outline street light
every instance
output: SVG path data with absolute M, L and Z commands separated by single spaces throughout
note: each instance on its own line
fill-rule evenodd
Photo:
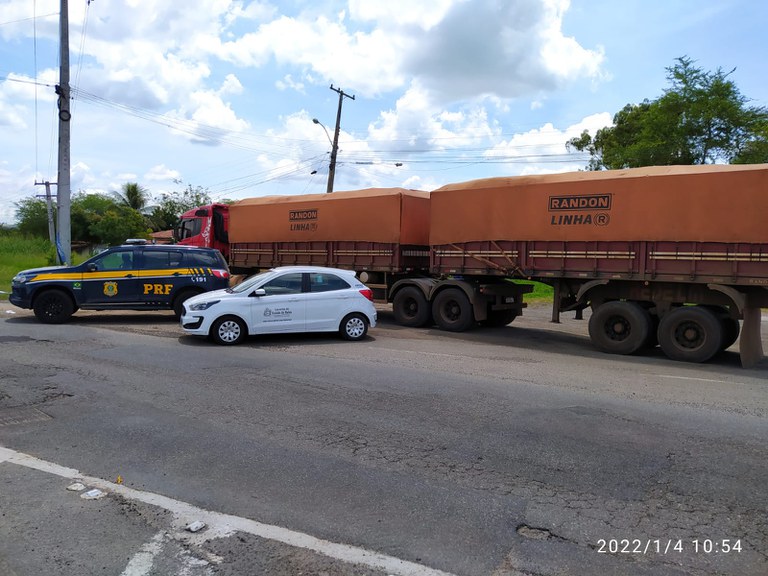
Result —
M 334 88 L 331 83 L 330 89 L 339 94 L 339 99 L 334 136 L 331 146 L 332 146 L 329 167 L 328 183 L 326 192 L 330 194 L 333 190 L 333 186 L 338 148 L 338 144 L 340 129 L 340 124 L 343 98 L 346 97 L 354 100 L 356 96 L 347 94 L 338 88 Z M 313 117 L 313 123 L 318 124 L 323 128 L 329 140 L 331 140 L 327 130 L 321 122 Z
M 337 152 L 337 142 L 332 141 L 327 129 L 317 118 L 313 118 L 312 120 L 314 124 L 321 126 L 325 133 L 328 140 L 331 145 L 331 152 L 329 170 L 327 189 L 326 192 L 328 193 L 332 192 L 333 188 L 334 175 Z
M 334 145 L 333 144 L 329 134 L 326 128 L 317 118 L 313 118 L 312 121 L 314 124 L 319 125 L 322 127 L 326 134 L 328 140 L 332 147 Z

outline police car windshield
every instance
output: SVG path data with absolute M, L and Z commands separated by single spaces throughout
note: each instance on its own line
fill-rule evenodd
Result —
M 250 290 L 257 284 L 266 277 L 274 273 L 272 271 L 268 271 L 249 277 L 241 283 L 229 289 L 230 293 L 241 293 L 246 292 Z

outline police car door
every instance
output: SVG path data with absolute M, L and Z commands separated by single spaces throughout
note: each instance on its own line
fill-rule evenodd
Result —
M 124 304 L 138 301 L 138 272 L 135 260 L 135 252 L 131 247 L 107 252 L 91 260 L 87 269 L 83 272 L 82 293 L 81 305 L 87 306 L 96 305 L 103 305 L 107 308 L 112 304 Z
M 303 273 L 285 273 L 269 281 L 260 287 L 265 290 L 266 294 L 262 296 L 255 296 L 251 298 L 251 333 L 303 332 L 305 328 L 305 297 L 302 290 L 303 280 Z
M 175 296 L 175 290 L 181 286 L 189 284 L 189 271 L 184 267 L 182 251 L 175 249 L 169 248 L 167 249 L 153 249 L 141 250 L 143 259 L 139 285 L 140 297 L 147 306 L 170 306 L 171 299 Z

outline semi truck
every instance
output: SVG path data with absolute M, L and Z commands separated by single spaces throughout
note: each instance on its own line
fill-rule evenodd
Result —
M 552 321 L 558 321 L 562 312 L 590 310 L 589 335 L 596 348 L 612 354 L 634 354 L 658 345 L 670 359 L 703 363 L 738 340 L 742 364 L 751 368 L 762 358 L 761 308 L 768 308 L 768 164 L 651 167 L 609 171 L 489 178 L 447 185 L 428 193 L 398 188 L 376 189 L 298 196 L 269 196 L 198 208 L 183 215 L 176 235 L 179 242 L 213 247 L 218 240 L 234 274 L 251 272 L 280 265 L 301 264 L 331 266 L 355 270 L 380 301 L 391 303 L 396 321 L 404 326 L 436 325 L 443 330 L 462 331 L 476 325 L 504 326 L 523 313 L 531 286 L 517 280 L 539 281 L 553 286 Z

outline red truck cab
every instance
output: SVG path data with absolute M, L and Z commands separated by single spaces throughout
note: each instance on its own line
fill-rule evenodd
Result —
M 215 204 L 194 208 L 182 214 L 179 224 L 174 228 L 174 238 L 177 244 L 218 249 L 228 261 L 229 257 L 229 243 L 228 239 L 229 221 L 229 208 L 227 204 Z

